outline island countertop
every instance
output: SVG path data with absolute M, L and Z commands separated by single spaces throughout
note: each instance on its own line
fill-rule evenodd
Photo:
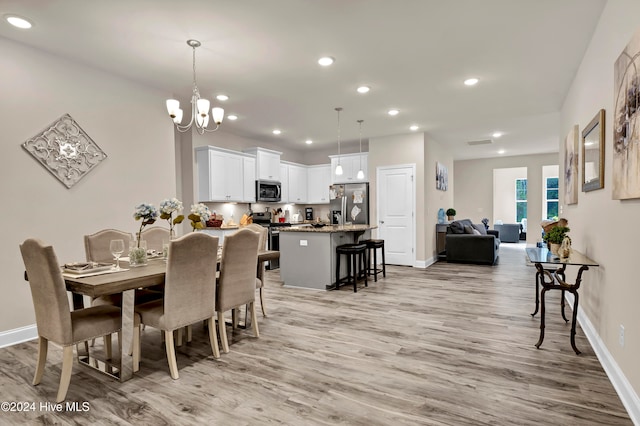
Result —
M 326 225 L 322 227 L 316 228 L 312 226 L 299 226 L 283 227 L 279 228 L 279 232 L 300 232 L 323 233 L 353 232 L 361 232 L 373 229 L 377 229 L 377 225 L 370 225 L 356 224 L 354 225 Z

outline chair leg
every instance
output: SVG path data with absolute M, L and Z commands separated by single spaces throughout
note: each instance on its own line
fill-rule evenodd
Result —
M 174 344 L 173 331 L 166 330 L 164 331 L 165 337 L 165 345 L 166 351 L 170 372 L 171 377 L 175 380 L 179 379 L 175 350 Z
M 224 353 L 228 353 L 229 351 L 229 347 L 227 339 L 225 319 L 224 318 L 224 313 L 219 311 L 217 315 L 218 319 L 218 325 L 221 343 L 222 343 L 222 348 Z
M 263 287 L 260 288 L 259 291 L 260 300 L 263 317 L 267 317 L 265 305 L 264 294 L 264 284 L 263 282 Z
M 106 334 L 108 335 L 103 336 L 104 343 L 107 361 L 112 359 L 112 341 L 111 334 Z
M 382 261 L 383 277 L 387 278 L 386 277 L 386 268 L 385 251 L 385 247 L 383 243 L 382 250 Z
M 252 327 L 253 332 L 255 337 L 258 338 L 259 336 L 259 330 L 258 326 L 257 317 L 255 306 L 255 301 L 252 301 L 250 304 L 251 315 Z
M 234 308 L 231 310 L 232 316 L 232 329 L 234 330 L 238 328 L 239 316 L 239 310 L 238 308 Z
M 32 384 L 34 385 L 38 385 L 42 378 L 46 361 L 48 349 L 48 340 L 41 336 L 39 336 L 38 349 L 38 359 L 35 373 L 34 378 Z
M 216 359 L 220 358 L 220 355 L 216 330 L 214 317 L 210 317 L 207 321 L 209 332 L 210 343 L 212 348 L 213 355 Z
M 375 248 L 373 248 L 374 262 L 374 266 L 373 264 L 374 270 L 374 282 L 377 282 L 377 276 L 378 272 L 377 265 L 377 249 Z
M 190 325 L 189 324 L 186 328 L 186 342 L 189 343 L 192 341 L 192 326 Z
M 181 347 L 182 346 L 183 334 L 183 329 L 181 328 L 180 327 L 177 331 L 176 345 L 177 347 Z
M 68 389 L 70 382 L 73 364 L 73 345 L 69 346 L 65 346 L 63 349 L 63 361 L 58 392 L 56 400 L 57 403 L 61 403 L 65 400 Z
M 140 360 L 141 350 L 141 334 L 140 325 L 135 325 L 133 333 L 133 343 L 132 347 L 133 361 L 133 373 L 139 371 Z
M 121 354 L 123 353 L 122 338 L 122 332 L 121 330 L 117 332 L 117 338 L 119 354 Z

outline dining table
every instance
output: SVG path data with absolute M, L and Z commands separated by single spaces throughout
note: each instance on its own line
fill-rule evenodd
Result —
M 132 350 L 134 326 L 135 290 L 164 284 L 166 271 L 166 263 L 162 257 L 154 258 L 150 259 L 146 265 L 130 267 L 126 261 L 120 261 L 122 271 L 107 270 L 96 273 L 88 272 L 84 274 L 63 273 L 66 289 L 72 294 L 73 310 L 84 308 L 84 296 L 95 298 L 102 296 L 122 294 L 122 330 L 120 354 L 120 361 L 100 360 L 93 358 L 88 353 L 77 356 L 81 365 L 86 365 L 123 382 L 133 378 L 133 365 Z M 280 255 L 280 251 L 270 250 L 258 251 L 258 263 L 278 259 Z M 218 257 L 218 269 L 220 265 L 220 257 Z

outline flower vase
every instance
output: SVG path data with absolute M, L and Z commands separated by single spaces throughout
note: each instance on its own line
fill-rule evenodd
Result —
M 137 239 L 131 241 L 129 255 L 129 266 L 134 267 L 142 266 L 146 265 L 148 260 L 147 255 L 147 247 L 146 240 L 142 240 L 138 237 Z
M 557 256 L 560 254 L 558 253 L 561 245 L 556 243 L 550 243 L 550 250 L 553 255 Z

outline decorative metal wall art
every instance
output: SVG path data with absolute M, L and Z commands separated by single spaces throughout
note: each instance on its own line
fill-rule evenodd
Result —
M 37 135 L 23 143 L 22 147 L 28 152 L 54 176 L 69 189 L 107 157 L 100 147 L 95 143 L 69 114 L 65 114 Z

